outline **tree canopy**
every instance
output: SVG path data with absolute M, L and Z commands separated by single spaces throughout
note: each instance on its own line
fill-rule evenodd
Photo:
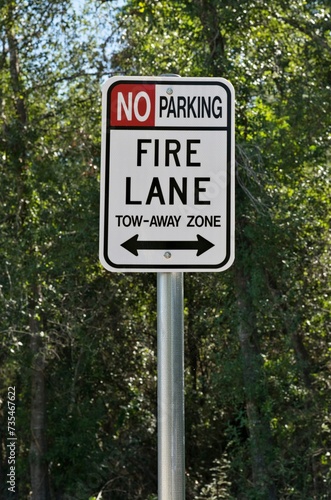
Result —
M 3 0 L 0 5 L 0 30 L 1 34 L 0 243 L 0 429 L 0 498 L 150 500 L 157 498 L 156 405 L 156 276 L 151 273 L 107 273 L 98 262 L 99 190 L 101 103 L 100 85 L 110 74 L 149 76 L 173 72 L 182 76 L 225 77 L 234 85 L 236 97 L 236 261 L 225 273 L 185 273 L 186 499 L 270 499 L 328 500 L 331 487 L 331 407 L 330 278 L 330 197 L 329 180 L 331 125 L 331 11 L 327 0 L 266 1 L 262 0 L 160 0 L 92 1 L 83 6 L 64 0 Z M 15 387 L 15 496 L 8 488 L 9 387 Z

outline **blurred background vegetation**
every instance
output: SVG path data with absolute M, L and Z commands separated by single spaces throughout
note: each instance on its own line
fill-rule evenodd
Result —
M 101 1 L 75 2 L 60 0 L 1 0 L 0 5 L 0 127 L 0 437 L 0 493 L 2 499 L 63 500 L 154 500 L 157 494 L 156 377 L 156 275 L 151 273 L 123 274 L 105 272 L 98 261 L 99 180 L 101 109 L 101 84 L 111 75 L 156 75 L 173 72 L 184 76 L 225 77 L 236 89 L 236 262 L 226 273 L 185 273 L 186 499 L 293 500 L 329 500 L 331 488 L 331 384 L 330 285 L 330 196 L 329 181 L 331 122 L 331 17 L 329 0 L 189 0 Z M 16 386 L 16 494 L 7 491 L 7 386 Z

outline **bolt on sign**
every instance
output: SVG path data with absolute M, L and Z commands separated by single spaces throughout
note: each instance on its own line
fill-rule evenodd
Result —
M 175 272 L 182 271 L 222 271 L 230 267 L 234 259 L 234 91 L 232 85 L 223 78 L 127 77 L 114 77 L 105 82 L 102 91 L 102 147 L 100 225 L 100 261 L 107 270 L 124 272 L 141 271 Z

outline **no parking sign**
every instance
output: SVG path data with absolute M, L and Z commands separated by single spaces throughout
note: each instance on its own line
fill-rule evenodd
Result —
M 103 87 L 102 145 L 100 225 L 100 259 L 104 267 L 111 271 L 129 272 L 134 271 L 222 271 L 230 267 L 234 259 L 234 93 L 232 85 L 223 78 L 115 77 L 108 80 Z

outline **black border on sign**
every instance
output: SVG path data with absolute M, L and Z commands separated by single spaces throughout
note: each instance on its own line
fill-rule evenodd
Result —
M 165 271 L 175 269 L 179 271 L 189 269 L 194 272 L 201 270 L 214 269 L 222 270 L 231 258 L 231 207 L 232 183 L 235 182 L 231 175 L 231 161 L 232 129 L 232 97 L 230 89 L 225 83 L 215 80 L 196 80 L 192 81 L 177 79 L 158 80 L 157 78 L 151 80 L 135 79 L 131 79 L 116 80 L 107 90 L 107 110 L 106 117 L 107 121 L 106 134 L 105 161 L 105 181 L 104 185 L 105 193 L 104 221 L 103 258 L 108 265 L 115 270 L 139 270 L 147 272 L 153 272 L 153 270 L 158 269 Z M 116 264 L 111 261 L 108 256 L 108 240 L 110 235 L 108 234 L 109 222 L 109 203 L 110 159 L 110 131 L 114 129 L 147 130 L 214 130 L 227 131 L 227 206 L 226 229 L 226 257 L 220 264 L 208 265 L 190 264 L 192 265 L 140 264 Z M 146 127 L 110 126 L 110 96 L 114 87 L 122 83 L 144 85 L 144 84 L 167 85 L 215 85 L 223 87 L 226 91 L 228 100 L 227 113 L 227 127 L 156 127 Z

